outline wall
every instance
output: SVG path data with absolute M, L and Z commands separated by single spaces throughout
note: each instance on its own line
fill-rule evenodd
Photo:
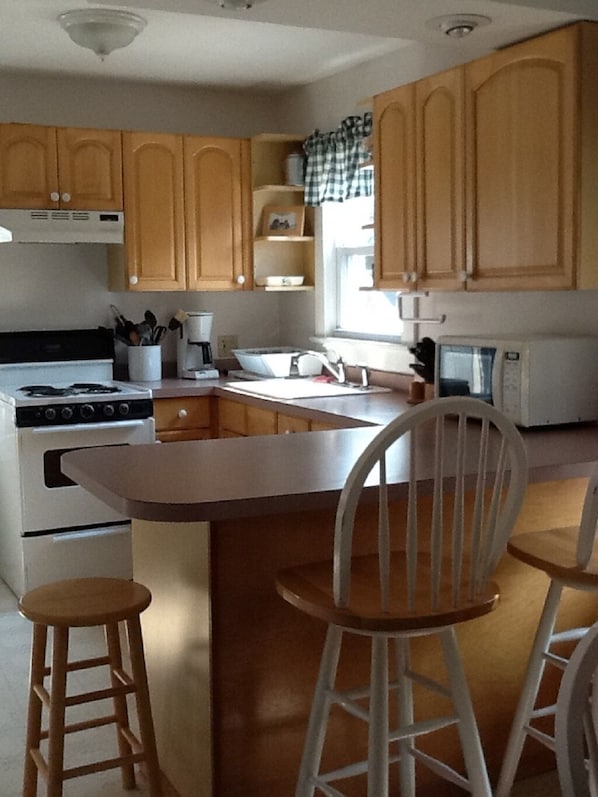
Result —
M 140 322 L 145 309 L 151 308 L 163 324 L 179 309 L 214 311 L 213 341 L 220 334 L 238 334 L 240 346 L 277 345 L 281 334 L 279 301 L 275 294 L 256 293 L 109 293 L 105 247 L 101 245 L 58 245 L 2 244 L 0 248 L 0 330 L 59 328 L 112 325 L 109 304 L 114 303 L 129 317 Z M 115 82 L 11 75 L 2 74 L 0 78 L 0 122 L 25 122 L 41 124 L 126 129 L 140 129 L 191 134 L 248 137 L 264 131 L 280 132 L 280 118 L 271 95 L 251 95 L 246 92 L 222 92 Z M 171 332 L 164 341 L 164 360 L 175 361 L 175 338 Z M 117 351 L 119 361 L 127 352 Z

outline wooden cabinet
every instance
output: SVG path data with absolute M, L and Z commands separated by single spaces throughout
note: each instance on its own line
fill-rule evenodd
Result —
M 282 413 L 277 413 L 277 434 L 286 434 L 311 431 L 312 427 L 310 420 L 306 418 Z
M 250 270 L 248 176 L 248 142 L 235 139 L 216 139 L 152 133 L 128 132 L 123 134 L 123 150 L 125 201 L 125 247 L 110 249 L 111 290 L 164 291 L 191 290 L 237 290 L 251 287 Z
M 254 249 L 253 254 L 254 284 L 264 290 L 281 290 L 290 291 L 314 289 L 314 254 L 313 209 L 305 207 L 303 228 L 297 235 L 273 235 L 264 233 L 264 218 L 267 208 L 289 209 L 295 206 L 304 206 L 304 186 L 285 185 L 285 161 L 290 154 L 302 153 L 303 137 L 283 134 L 263 134 L 253 138 L 251 142 L 251 179 L 253 191 L 253 227 Z M 268 285 L 272 277 L 300 276 L 304 278 L 302 287 L 294 287 L 282 284 Z
M 277 434 L 277 421 L 276 412 L 269 409 L 221 398 L 218 402 L 218 437 L 227 437 Z
M 580 132 L 579 91 L 581 84 L 589 79 L 596 85 L 595 55 L 583 52 L 582 27 L 575 26 L 525 42 L 469 64 L 465 67 L 468 144 L 467 148 L 468 290 L 569 288 L 575 286 L 575 265 L 576 187 L 580 177 L 584 180 L 576 141 Z M 587 71 L 587 54 L 595 62 L 591 76 Z M 597 45 L 596 26 L 592 26 L 594 50 Z M 592 148 L 596 148 L 596 132 L 594 128 Z
M 156 438 L 162 442 L 170 442 L 184 440 L 199 440 L 213 438 L 211 418 L 211 399 L 207 396 L 188 396 L 179 398 L 168 398 L 154 399 L 154 412 L 156 428 Z
M 461 273 L 464 269 L 463 124 L 463 74 L 459 68 L 378 95 L 374 101 L 376 196 L 376 285 L 381 289 L 457 289 L 461 287 Z
M 60 128 L 22 124 L 2 124 L 0 128 L 0 206 L 6 208 L 96 210 L 119 210 L 123 209 L 121 135 L 120 131 L 73 128 Z
M 251 286 L 249 263 L 251 258 L 250 225 L 249 141 L 236 139 L 192 137 L 184 137 L 185 208 L 187 271 L 187 290 L 240 290 Z
M 594 95 L 598 71 L 598 24 L 582 22 L 502 50 L 468 64 L 374 97 L 374 145 L 377 180 L 376 243 L 376 283 L 379 288 L 395 289 L 506 290 L 598 288 L 598 200 L 595 189 L 598 179 L 598 110 Z

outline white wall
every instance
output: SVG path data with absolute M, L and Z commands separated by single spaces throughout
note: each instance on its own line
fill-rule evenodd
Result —
M 332 129 L 348 114 L 364 111 L 358 102 L 378 92 L 482 55 L 474 50 L 412 45 L 397 52 L 339 75 L 281 96 L 171 88 L 117 82 L 0 75 L 0 122 L 17 121 L 34 123 L 140 129 L 206 135 L 249 136 L 265 131 L 312 132 L 315 128 Z M 108 292 L 103 246 L 40 246 L 5 244 L 0 246 L 0 330 L 105 324 L 109 322 L 108 305 L 115 302 L 128 315 L 140 317 L 148 306 L 165 322 L 177 308 L 207 310 L 215 312 L 213 334 L 238 334 L 240 347 L 284 344 L 306 346 L 315 328 L 315 294 L 280 295 L 273 293 L 112 293 Z M 448 314 L 446 325 L 421 327 L 418 332 L 435 338 L 440 332 L 565 331 L 598 332 L 598 292 L 561 292 L 508 294 L 439 294 L 421 301 L 422 315 Z M 174 340 L 166 339 L 166 359 L 174 359 Z
M 178 309 L 214 311 L 213 343 L 219 334 L 238 334 L 240 347 L 278 345 L 281 334 L 279 303 L 277 295 L 254 292 L 236 293 L 109 293 L 105 247 L 101 245 L 57 245 L 1 244 L 0 251 L 0 330 L 73 328 L 112 323 L 109 306 L 113 302 L 132 320 L 142 320 L 144 309 L 151 308 L 163 324 Z M 191 134 L 248 137 L 260 132 L 277 132 L 284 129 L 272 95 L 251 95 L 246 92 L 223 92 L 88 80 L 4 75 L 0 75 L 0 122 L 25 122 L 41 124 L 158 131 Z M 175 338 L 171 332 L 164 341 L 164 360 L 175 361 Z M 118 360 L 123 359 L 124 352 L 118 351 Z

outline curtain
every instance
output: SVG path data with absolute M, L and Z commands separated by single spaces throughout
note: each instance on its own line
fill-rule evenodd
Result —
M 315 130 L 313 134 L 305 140 L 303 147 L 306 155 L 305 176 L 305 204 L 314 207 L 330 201 L 339 202 L 361 196 L 369 196 L 373 194 L 373 170 L 360 168 L 359 165 L 371 157 L 365 139 L 372 133 L 372 113 L 367 113 L 362 116 L 350 116 L 343 120 L 336 130 L 326 133 Z

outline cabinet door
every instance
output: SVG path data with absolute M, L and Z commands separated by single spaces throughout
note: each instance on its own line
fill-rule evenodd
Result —
M 249 405 L 246 408 L 247 412 L 246 416 L 247 420 L 247 435 L 273 435 L 277 433 L 277 413 L 271 410 Z
M 277 434 L 286 434 L 310 431 L 311 429 L 311 425 L 310 420 L 305 418 L 289 415 L 282 413 L 277 413 Z
M 157 399 L 154 400 L 154 410 L 157 439 L 163 442 L 167 442 L 179 440 L 206 439 L 211 437 L 211 411 L 210 398 L 206 396 Z
M 415 250 L 414 113 L 414 84 L 409 84 L 374 97 L 374 152 L 376 183 L 376 210 L 375 279 L 378 289 L 407 288 L 416 282 Z
M 122 164 L 121 135 L 120 131 L 79 129 L 75 128 L 58 128 L 57 133 L 59 171 L 60 202 L 63 208 L 98 210 L 123 210 L 122 182 Z
M 416 141 L 417 248 L 416 255 L 418 289 L 462 290 L 465 270 L 464 138 L 463 68 L 456 68 L 419 81 L 415 85 Z
M 229 399 L 220 398 L 218 401 L 218 437 L 239 436 L 244 436 L 248 435 L 247 426 L 246 405 Z
M 578 117 L 575 65 L 576 28 L 569 28 L 500 51 L 466 66 L 467 156 L 467 212 L 470 235 L 468 242 L 468 290 L 570 288 L 574 283 L 574 237 L 575 233 L 574 186 L 576 178 L 575 145 Z
M 123 137 L 123 159 L 125 222 L 126 280 L 128 289 L 143 291 L 185 290 L 185 274 L 183 183 L 183 137 L 176 135 L 134 132 L 124 132 Z
M 56 129 L 52 127 L 17 124 L 0 124 L 0 206 L 4 208 L 50 209 L 59 207 Z
M 251 286 L 248 277 L 252 271 L 248 267 L 250 218 L 249 141 L 234 139 L 194 137 L 184 137 L 185 200 L 187 275 L 187 287 L 191 290 L 240 290 Z

